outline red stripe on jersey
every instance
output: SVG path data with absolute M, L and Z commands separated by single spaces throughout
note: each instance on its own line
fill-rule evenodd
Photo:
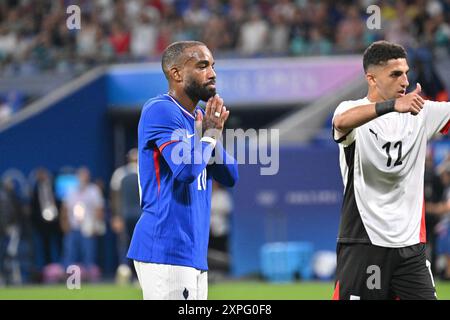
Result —
M 160 167 L 159 160 L 160 154 L 161 154 L 159 150 L 155 148 L 153 152 L 153 155 L 154 165 L 156 177 L 158 188 L 158 194 L 159 196 L 160 186 Z
M 169 141 L 161 145 L 159 148 L 160 153 L 162 153 L 163 149 L 170 144 L 176 142 L 178 142 L 178 140 L 171 140 L 173 141 Z
M 446 125 L 445 125 L 443 129 L 440 130 L 440 133 L 443 134 L 448 134 L 450 127 L 450 121 L 448 121 Z
M 426 243 L 426 232 L 425 215 L 425 199 L 423 200 L 422 211 L 422 216 L 420 230 L 420 242 L 422 243 Z
M 339 290 L 340 286 L 339 281 L 337 281 L 334 291 L 332 298 L 332 300 L 340 300 L 339 295 Z

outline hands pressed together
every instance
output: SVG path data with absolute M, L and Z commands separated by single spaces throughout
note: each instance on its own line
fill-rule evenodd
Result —
M 224 125 L 228 118 L 230 113 L 224 105 L 224 101 L 220 96 L 216 94 L 207 101 L 204 117 L 200 111 L 197 111 L 195 122 L 197 132 L 201 132 L 201 136 L 211 137 L 217 140 L 221 137 Z

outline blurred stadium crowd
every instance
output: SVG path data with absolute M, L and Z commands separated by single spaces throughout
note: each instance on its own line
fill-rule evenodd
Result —
M 249 0 L 245 1 L 195 0 L 105 0 L 56 1 L 6 0 L 0 2 L 0 78 L 49 72 L 79 74 L 99 65 L 115 63 L 158 61 L 165 47 L 174 41 L 195 39 L 205 42 L 217 58 L 309 56 L 361 53 L 373 40 L 384 39 L 404 45 L 415 66 L 414 76 L 421 84 L 429 98 L 448 101 L 448 94 L 435 71 L 432 59 L 450 55 L 450 0 L 368 1 Z M 89 178 L 88 169 L 51 173 L 41 167 L 28 179 L 16 179 L 20 174 L 3 175 L 0 188 L 0 284 L 12 284 L 59 281 L 64 271 L 63 267 L 77 260 L 83 260 L 88 270 L 87 277 L 92 280 L 100 280 L 101 274 L 112 277 L 123 256 L 123 246 L 116 251 L 116 244 L 120 247 L 124 221 L 116 221 L 112 212 L 109 183 Z M 439 217 L 430 232 L 436 235 L 437 254 L 450 255 L 449 219 L 445 218 L 450 209 L 450 159 L 437 169 L 430 168 L 432 185 L 439 190 L 430 194 L 430 215 Z M 76 186 L 83 178 L 90 187 L 89 200 L 98 211 L 84 235 L 71 233 L 70 227 L 82 221 L 87 211 L 79 202 L 69 198 L 67 188 Z M 27 99 L 18 91 L 0 93 L 0 124 L 23 107 Z M 67 14 L 65 8 L 71 4 L 77 4 L 82 8 L 81 30 L 69 30 L 66 25 Z M 367 7 L 376 3 L 381 9 L 382 29 L 369 30 L 366 25 Z M 91 256 L 83 256 L 69 250 L 78 242 Z M 73 221 L 67 221 L 67 209 L 73 213 Z M 450 277 L 450 261 L 447 269 L 445 277 Z
M 107 0 L 52 1 L 8 0 L 0 2 L 0 74 L 4 77 L 35 74 L 47 71 L 77 75 L 97 65 L 138 61 L 159 61 L 162 52 L 167 45 L 178 40 L 196 39 L 205 42 L 218 58 L 350 54 L 361 53 L 373 40 L 384 39 L 399 43 L 408 48 L 414 49 L 426 47 L 436 55 L 448 54 L 450 40 L 450 2 L 445 0 L 377 1 L 338 1 L 278 0 L 274 1 L 236 0 L 225 1 L 213 0 Z M 31 99 L 19 91 L 15 90 L 0 96 L 0 123 Z M 69 30 L 66 25 L 67 14 L 66 9 L 72 3 L 81 7 L 81 30 Z M 382 28 L 371 30 L 366 27 L 367 7 L 375 3 L 381 8 Z
M 262 56 L 290 55 L 294 56 L 360 53 L 373 41 L 382 38 L 410 47 L 419 47 L 425 45 L 431 49 L 448 51 L 450 28 L 449 24 L 450 2 L 442 0 L 384 1 L 314 1 L 302 0 L 248 1 L 232 0 L 228 1 L 212 0 L 144 0 L 51 1 L 7 0 L 0 3 L 0 60 L 3 74 L 22 72 L 26 73 L 55 68 L 63 72 L 79 68 L 84 69 L 100 63 L 151 60 L 158 60 L 165 47 L 173 41 L 195 39 L 205 42 L 217 57 Z M 67 15 L 65 9 L 71 3 L 81 6 L 81 30 L 69 30 L 66 26 Z M 366 28 L 367 7 L 377 3 L 381 9 L 382 27 L 379 31 Z

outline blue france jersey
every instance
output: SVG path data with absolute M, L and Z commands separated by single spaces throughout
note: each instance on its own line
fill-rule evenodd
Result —
M 162 152 L 166 147 L 183 140 L 188 141 L 194 138 L 194 124 L 195 118 L 175 100 L 170 95 L 160 95 L 148 101 L 142 110 L 138 128 L 138 159 L 139 187 L 141 198 L 142 214 L 135 228 L 128 253 L 128 258 L 139 261 L 174 265 L 187 266 L 202 270 L 207 270 L 207 256 L 210 220 L 210 206 L 212 186 L 212 178 L 206 167 L 193 182 L 189 183 L 175 179 L 177 172 L 173 172 L 174 168 L 182 168 L 182 164 L 176 167 L 164 158 Z M 185 136 L 173 137 L 175 131 L 185 132 Z

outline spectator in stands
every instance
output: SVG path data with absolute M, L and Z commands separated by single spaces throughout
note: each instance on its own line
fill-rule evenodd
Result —
M 442 81 L 435 68 L 434 63 L 432 59 L 432 54 L 430 50 L 426 48 L 422 48 L 411 52 L 416 53 L 412 57 L 414 58 L 413 62 L 415 66 L 415 72 L 417 79 L 416 81 L 423 84 L 423 92 L 426 98 L 431 100 L 440 101 L 449 101 L 449 95 Z
M 112 62 L 114 58 L 115 52 L 113 47 L 109 40 L 105 35 L 106 34 L 103 29 L 104 28 L 97 28 L 96 36 L 97 50 L 98 53 L 96 58 L 101 62 Z
M 442 210 L 441 207 L 444 203 L 444 186 L 440 176 L 436 173 L 434 165 L 433 154 L 428 151 L 426 158 L 425 164 L 424 187 L 425 208 L 426 212 L 425 214 L 427 243 L 427 257 L 431 264 L 434 272 L 435 270 L 437 253 L 436 246 L 437 236 L 435 232 L 435 227 L 439 222 Z
M 307 18 L 304 10 L 297 8 L 294 15 L 292 23 L 290 29 L 290 52 L 295 56 L 299 55 L 303 55 L 307 53 L 307 47 L 308 31 L 310 27 L 310 24 Z
M 67 195 L 63 202 L 61 213 L 61 226 L 64 233 L 63 254 L 63 261 L 66 268 L 71 265 L 81 262 L 86 269 L 88 275 L 98 274 L 96 262 L 97 250 L 96 235 L 101 234 L 104 230 L 104 199 L 98 186 L 91 182 L 90 177 L 90 171 L 85 167 L 81 167 L 77 173 L 79 183 L 78 187 L 73 191 Z
M 61 2 L 45 0 L 36 4 L 26 1 L 4 3 L 0 22 L 0 61 L 6 66 L 5 70 L 12 71 L 11 64 L 19 62 L 26 66 L 31 62 L 37 63 L 40 69 L 58 68 L 63 71 L 70 69 L 69 61 L 81 62 L 89 66 L 93 63 L 124 61 L 130 53 L 133 59 L 157 59 L 167 45 L 175 40 L 198 39 L 217 47 L 219 53 L 249 56 L 264 54 L 278 55 L 289 51 L 295 55 L 346 53 L 359 53 L 368 43 L 382 38 L 410 46 L 416 42 L 421 46 L 426 45 L 440 55 L 448 55 L 450 46 L 449 5 L 443 1 L 401 1 L 380 3 L 382 10 L 382 29 L 378 31 L 368 30 L 365 25 L 367 2 L 352 3 L 342 0 L 333 2 L 325 1 L 294 1 L 290 0 L 264 1 L 245 1 L 233 0 L 226 2 L 215 0 L 202 1 L 196 0 L 177 1 L 105 0 L 92 2 L 82 1 L 82 30 L 70 33 L 65 26 L 66 13 Z M 224 23 L 227 31 L 221 38 L 214 35 L 221 28 Z M 288 42 L 284 37 L 284 27 L 291 29 Z M 28 72 L 33 69 L 20 67 L 16 70 Z M 268 26 L 269 22 L 276 26 L 272 31 Z M 88 45 L 95 39 L 95 45 Z M 110 55 L 109 48 L 114 48 Z M 252 11 L 259 12 L 256 16 Z M 254 5 L 249 9 L 248 4 Z M 268 43 L 270 48 L 265 50 Z
M 210 236 L 209 241 L 208 258 L 211 271 L 221 272 L 225 274 L 229 272 L 229 258 L 228 260 L 229 247 L 230 215 L 233 205 L 231 196 L 227 190 L 216 181 L 213 181 L 213 188 L 211 200 Z
M 118 241 L 119 267 L 117 271 L 117 279 L 122 278 L 123 273 L 130 276 L 133 269 L 130 266 L 131 261 L 126 256 L 127 252 L 134 228 L 141 214 L 138 184 L 137 161 L 137 149 L 133 148 L 127 153 L 127 164 L 116 169 L 112 176 L 110 184 L 111 206 L 113 215 L 111 224 L 113 231 L 118 235 Z
M 185 41 L 189 39 L 198 38 L 200 33 L 200 30 L 195 28 L 193 25 L 189 25 L 186 21 L 182 19 L 179 19 L 170 24 L 171 33 L 170 33 L 172 41 Z
M 7 228 L 9 223 L 9 204 L 7 194 L 4 188 L 3 184 L 0 184 L 0 287 L 4 286 L 6 281 L 5 259 L 6 255 L 7 232 Z
M 97 40 L 98 24 L 95 22 L 95 18 L 89 15 L 85 15 L 82 19 L 83 23 L 83 27 L 76 35 L 76 50 L 78 55 L 82 58 L 93 59 L 98 52 L 97 47 Z
M 227 27 L 227 22 L 224 18 L 219 15 L 213 15 L 209 20 L 203 30 L 203 36 L 202 34 L 203 42 L 214 52 L 220 50 L 226 51 L 230 49 L 232 45 L 232 36 L 229 31 Z
M 444 257 L 445 264 L 442 273 L 442 278 L 446 280 L 450 280 L 450 162 L 448 158 L 440 167 L 442 181 L 445 188 L 444 193 L 444 202 L 440 221 L 435 225 L 435 232 L 437 236 L 437 250 L 439 255 Z
M 197 29 L 201 29 L 208 21 L 211 13 L 205 8 L 202 5 L 201 1 L 197 0 L 193 0 L 191 1 L 190 2 L 190 7 L 184 12 L 183 17 L 184 21 L 186 22 L 188 26 L 191 26 Z
M 173 33 L 174 35 L 174 30 L 172 29 L 172 25 L 166 22 L 165 22 L 160 25 L 158 40 L 157 38 L 156 52 L 159 56 L 171 42 L 172 44 L 172 39 L 174 38 Z
M 398 43 L 406 48 L 410 48 L 415 46 L 417 42 L 414 38 L 413 33 L 412 35 L 410 31 L 411 23 L 411 19 L 404 10 L 398 12 L 398 17 L 393 21 L 389 24 L 387 24 L 385 35 L 385 39 L 391 42 Z
M 0 124 L 7 121 L 11 116 L 13 111 L 10 105 L 1 97 L 0 98 Z
M 270 20 L 271 24 L 269 33 L 268 38 L 268 42 L 269 52 L 274 55 L 286 55 L 289 44 L 289 26 L 286 21 L 287 18 L 280 12 L 273 10 L 270 15 Z
M 307 49 L 307 53 L 310 55 L 327 55 L 331 54 L 333 45 L 332 44 L 325 36 L 321 28 L 317 27 L 313 27 L 310 31 L 310 40 L 308 43 Z
M 226 16 L 228 22 L 227 26 L 231 33 L 232 41 L 231 47 L 235 49 L 238 45 L 239 37 L 241 28 L 246 19 L 246 8 L 244 2 L 239 0 L 230 0 L 230 1 Z
M 249 15 L 250 17 L 248 21 L 244 22 L 241 28 L 240 33 L 239 47 L 240 53 L 246 56 L 255 56 L 263 53 L 266 47 L 269 33 L 269 26 L 267 22 L 262 18 L 260 11 L 257 7 L 253 7 L 250 11 Z
M 17 46 L 17 35 L 4 25 L 0 25 L 0 62 L 5 61 L 6 61 L 12 57 Z
M 43 168 L 38 168 L 36 172 L 36 182 L 33 189 L 31 201 L 31 219 L 33 236 L 34 258 L 34 263 L 35 271 L 39 276 L 45 266 L 52 263 L 57 263 L 60 261 L 61 243 L 61 233 L 59 221 L 59 213 L 56 202 L 53 188 L 53 184 L 48 171 Z
M 9 178 L 5 178 L 1 184 L 0 189 L 2 189 L 0 197 L 1 197 L 0 228 L 0 236 L 4 242 L 0 244 L 0 279 L 2 268 L 5 279 L 5 282 L 11 284 L 23 284 L 27 282 L 29 277 L 31 252 L 30 247 L 30 241 L 31 231 L 29 218 L 26 212 L 24 204 L 18 194 L 17 187 L 13 179 Z
M 336 48 L 338 52 L 345 53 L 350 53 L 355 51 L 360 52 L 366 46 L 363 40 L 364 32 L 366 27 L 362 18 L 361 17 L 358 6 L 352 5 L 348 9 L 343 20 L 339 22 L 337 26 L 336 43 Z
M 137 19 L 132 28 L 131 35 L 131 53 L 133 57 L 140 58 L 146 58 L 154 55 L 156 43 L 157 42 L 158 30 L 157 25 L 158 21 L 154 14 L 152 18 L 149 13 L 144 11 L 139 14 Z
M 114 22 L 112 25 L 111 30 L 111 34 L 109 38 L 111 45 L 113 48 L 115 53 L 117 57 L 123 56 L 129 53 L 130 45 L 130 33 L 127 31 L 125 26 L 120 23 Z
M 294 4 L 292 0 L 277 0 L 271 9 L 271 13 L 275 14 L 275 16 L 279 16 L 281 20 L 290 23 L 293 21 L 295 14 L 296 5 Z

